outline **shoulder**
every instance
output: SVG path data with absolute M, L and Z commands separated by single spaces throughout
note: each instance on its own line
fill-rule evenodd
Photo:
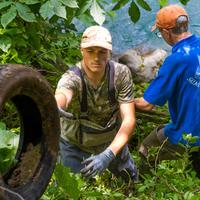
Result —
M 183 56 L 181 52 L 176 52 L 174 53 L 170 54 L 172 55 L 167 56 L 163 63 L 161 67 L 161 69 L 167 68 L 167 70 L 174 70 L 175 68 L 175 66 L 179 65 L 184 62 L 183 60 Z
M 117 62 L 113 62 L 115 67 L 113 68 L 115 68 L 114 83 L 115 87 L 118 92 L 130 87 L 132 88 L 133 82 L 132 75 L 130 69 L 125 65 Z
M 81 69 L 79 63 L 75 65 L 70 67 L 62 76 L 62 78 L 68 79 L 76 81 L 79 81 L 80 79 L 80 75 Z
M 113 63 L 115 71 L 115 76 L 119 77 L 125 75 L 130 74 L 131 73 L 129 68 L 125 65 L 114 61 L 110 61 Z
M 80 75 L 77 72 L 77 70 L 79 66 L 78 65 L 74 65 L 76 66 L 73 66 L 66 71 L 62 76 L 58 83 L 58 85 L 71 85 L 71 86 L 73 85 L 79 87 L 80 87 L 81 81 Z

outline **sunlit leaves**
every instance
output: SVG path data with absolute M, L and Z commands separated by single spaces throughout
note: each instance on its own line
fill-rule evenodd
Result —
M 164 6 L 168 5 L 168 0 L 159 0 L 160 7 L 164 7 Z
M 138 21 L 140 17 L 140 11 L 138 7 L 133 0 L 129 8 L 128 12 L 131 19 L 134 23 Z
M 96 22 L 100 25 L 102 25 L 105 20 L 105 13 L 103 9 L 101 8 L 96 0 L 92 0 L 92 3 L 90 11 L 91 16 L 93 17 Z
M 66 10 L 65 6 L 63 6 L 60 2 L 56 0 L 57 1 L 53 1 L 55 2 L 54 5 L 54 9 L 55 15 L 56 15 L 65 19 L 66 19 Z
M 52 16 L 57 15 L 58 17 L 62 17 L 62 18 L 66 19 L 66 10 L 65 6 L 63 6 L 61 2 L 56 0 L 50 0 L 48 1 L 44 4 L 41 6 L 40 11 L 41 16 L 45 19 L 50 19 Z
M 30 8 L 26 5 L 21 3 L 16 3 L 16 8 L 20 17 L 25 21 L 30 22 L 36 22 L 36 20 L 35 15 L 31 12 Z
M 63 189 L 64 193 L 65 194 L 72 198 L 72 199 L 77 200 L 79 199 L 80 191 L 78 187 L 78 182 L 75 178 L 74 175 L 69 173 L 70 170 L 67 168 L 63 167 L 63 166 L 58 164 L 56 167 L 55 173 L 56 179 L 59 185 Z
M 63 4 L 69 7 L 74 8 L 78 8 L 79 7 L 76 0 L 60 0 Z
M 6 127 L 4 123 L 0 122 L 0 174 L 8 169 L 14 161 L 14 157 L 15 155 L 18 142 L 18 135 L 8 130 L 6 130 Z M 1 43 L 1 39 L 0 37 L 0 41 Z
M 77 16 L 81 15 L 87 11 L 91 6 L 91 2 L 92 4 L 91 0 L 87 0 L 79 2 L 79 10 L 78 8 L 76 12 Z
M 41 16 L 45 19 L 49 19 L 54 15 L 54 11 L 53 8 L 54 8 L 52 3 L 50 2 L 52 1 L 47 1 L 46 3 L 42 5 L 39 12 L 40 12 Z
M 55 8 L 55 14 L 58 16 L 66 19 L 66 10 L 64 6 L 60 5 L 59 7 Z
M 36 4 L 41 2 L 38 0 L 21 0 L 18 2 L 23 3 L 24 3 L 28 5 L 31 5 Z
M 10 1 L 4 1 L 6 2 L 1 2 L 0 5 L 0 9 L 4 8 L 12 4 L 12 2 Z
M 7 25 L 12 21 L 13 21 L 13 20 L 16 16 L 17 15 L 16 8 L 15 6 L 11 6 L 9 10 L 8 8 L 8 11 L 1 16 L 1 23 L 4 28 L 6 28 Z

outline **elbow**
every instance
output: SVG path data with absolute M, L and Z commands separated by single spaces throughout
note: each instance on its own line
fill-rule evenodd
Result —
M 151 111 L 154 107 L 154 105 L 150 104 L 149 104 L 144 107 L 144 111 Z
M 136 109 L 144 111 L 151 111 L 154 107 L 154 105 L 153 105 L 148 102 L 143 98 L 136 98 L 134 104 L 135 102 L 135 105 Z

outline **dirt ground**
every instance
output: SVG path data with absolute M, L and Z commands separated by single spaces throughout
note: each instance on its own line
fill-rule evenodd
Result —
M 16 168 L 13 172 L 11 176 L 8 180 L 8 185 L 10 185 L 12 187 L 17 187 L 23 185 L 25 185 L 34 174 L 39 162 L 41 157 L 40 148 L 41 145 L 39 144 L 35 146 L 34 147 L 32 143 L 29 143 L 27 147 L 26 152 L 21 155 L 20 161 Z

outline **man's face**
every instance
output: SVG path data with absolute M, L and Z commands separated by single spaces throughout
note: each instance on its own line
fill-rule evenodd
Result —
M 166 42 L 168 44 L 171 46 L 175 45 L 174 44 L 173 37 L 171 31 L 172 30 L 166 29 L 159 29 L 160 32 L 163 38 Z
M 110 50 L 100 47 L 95 46 L 93 47 L 83 48 L 81 49 L 84 63 L 85 65 L 86 71 L 91 71 L 89 72 L 95 73 L 104 72 L 105 70 L 105 68 L 109 58 L 110 58 Z

